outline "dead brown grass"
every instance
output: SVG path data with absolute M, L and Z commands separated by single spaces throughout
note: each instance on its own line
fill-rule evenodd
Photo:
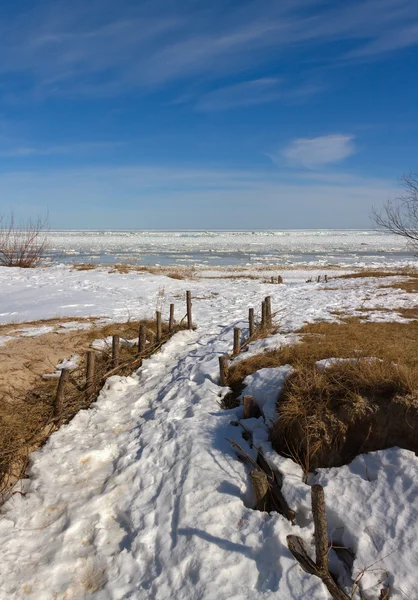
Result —
M 365 269 L 352 273 L 341 275 L 334 278 L 338 279 L 369 278 L 383 278 L 393 276 L 400 276 L 418 278 L 418 269 L 410 268 L 404 268 L 396 270 L 385 270 Z
M 272 441 L 277 450 L 292 457 L 302 465 L 305 471 L 320 466 L 336 466 L 347 462 L 360 452 L 397 445 L 418 451 L 418 442 L 415 435 L 418 421 L 418 320 L 406 324 L 394 322 L 377 323 L 351 318 L 340 324 L 327 322 L 306 325 L 299 331 L 301 342 L 265 353 L 231 365 L 228 384 L 238 392 L 246 376 L 262 368 L 291 364 L 295 371 L 287 380 L 277 404 L 279 417 L 272 432 Z M 316 361 L 330 357 L 355 359 L 354 361 L 335 363 L 327 369 L 318 369 Z
M 87 330 L 80 330 L 59 335 L 49 334 L 35 338 L 19 338 L 6 344 L 4 353 L 14 351 L 9 346 L 19 344 L 30 344 L 33 352 L 33 343 L 39 345 L 38 352 L 22 361 L 20 373 L 12 360 L 12 369 L 3 374 L 0 383 L 0 496 L 4 497 L 15 483 L 24 473 L 29 453 L 43 444 L 60 423 L 67 422 L 80 410 L 89 406 L 96 398 L 106 376 L 113 368 L 110 344 L 101 352 L 96 352 L 96 385 L 92 393 L 87 395 L 85 386 L 86 360 L 85 352 L 93 340 L 97 338 L 102 339 L 115 334 L 126 340 L 137 338 L 140 323 L 146 324 L 148 346 L 144 354 L 139 357 L 136 345 L 121 344 L 118 375 L 127 375 L 140 366 L 141 360 L 156 351 L 173 333 L 183 328 L 182 324 L 175 325 L 173 332 L 169 334 L 167 323 L 162 324 L 163 339 L 157 343 L 155 339 L 156 323 L 150 320 L 94 325 Z M 61 349 L 64 339 L 68 337 L 73 343 L 71 350 L 59 358 L 65 358 L 75 351 L 79 354 L 84 354 L 81 364 L 71 372 L 70 381 L 66 389 L 64 406 L 58 422 L 54 414 L 57 379 L 42 380 L 40 376 L 46 369 L 46 355 L 41 352 L 42 343 L 47 344 L 50 372 L 57 363 L 56 349 L 50 349 L 54 342 L 54 336 Z

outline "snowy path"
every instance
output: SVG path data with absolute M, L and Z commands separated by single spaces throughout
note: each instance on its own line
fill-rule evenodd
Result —
M 247 469 L 237 459 L 227 439 L 234 439 L 244 447 L 240 429 L 229 424 L 240 412 L 219 410 L 218 355 L 231 349 L 232 327 L 245 318 L 248 306 L 257 304 L 269 290 L 288 330 L 299 327 L 305 319 L 333 318 L 329 311 L 346 307 L 354 309 L 369 295 L 369 302 L 378 304 L 375 281 L 366 289 L 338 282 L 335 292 L 299 282 L 285 286 L 264 286 L 258 282 L 238 281 L 233 284 L 216 281 L 193 282 L 195 315 L 198 331 L 179 333 L 132 378 L 112 377 L 91 410 L 80 412 L 73 421 L 54 434 L 44 448 L 33 455 L 26 496 L 15 495 L 3 507 L 0 522 L 0 598 L 30 598 L 35 600 L 106 599 L 245 600 L 249 599 L 324 600 L 328 596 L 320 581 L 302 572 L 286 548 L 286 535 L 292 531 L 309 542 L 313 531 L 309 510 L 309 487 L 301 482 L 299 468 L 284 459 L 285 491 L 292 506 L 300 510 L 300 526 L 293 527 L 279 514 L 266 515 L 252 510 Z M 386 560 L 388 571 L 401 574 L 402 587 L 412 597 L 413 574 L 416 570 L 418 497 L 417 468 L 411 453 L 401 451 L 373 454 L 375 479 L 369 481 L 363 476 L 361 463 L 339 470 L 339 485 L 326 497 L 337 528 L 350 514 L 347 531 L 351 542 L 359 547 L 358 569 L 386 553 L 385 539 L 393 551 L 398 541 L 408 542 L 410 553 L 406 562 L 398 551 Z M 143 291 L 145 277 L 134 281 L 127 297 L 138 303 L 138 289 L 142 289 L 141 310 L 151 310 L 162 279 L 169 295 L 181 295 L 191 282 L 171 281 L 158 277 L 147 277 L 148 287 Z M 119 293 L 118 281 L 107 276 L 84 291 L 92 303 L 104 304 L 110 312 Z M 366 523 L 374 531 L 388 513 L 395 519 L 400 484 L 411 501 L 402 506 L 402 520 L 398 528 L 388 521 L 377 552 L 364 529 Z M 380 302 L 386 305 L 412 301 L 393 290 L 381 290 Z M 392 464 L 390 481 L 395 493 L 390 494 L 386 477 L 379 485 L 378 469 Z M 352 493 L 340 497 L 341 485 L 357 493 L 359 507 L 354 509 Z M 322 483 L 332 485 L 332 470 L 321 472 Z M 46 287 L 62 289 L 65 274 L 60 282 L 43 282 Z M 106 296 L 104 291 L 110 280 L 117 283 Z M 77 293 L 68 287 L 73 273 L 67 278 L 67 294 Z M 371 486 L 375 492 L 373 502 L 369 501 Z

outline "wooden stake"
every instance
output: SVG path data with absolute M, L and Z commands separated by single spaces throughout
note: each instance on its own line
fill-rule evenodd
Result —
M 228 356 L 224 355 L 219 357 L 220 377 L 220 386 L 224 387 L 227 386 L 229 370 L 228 367 Z
M 234 335 L 233 350 L 233 354 L 236 355 L 240 353 L 241 343 L 241 332 L 240 328 L 234 328 Z
M 192 328 L 192 310 L 191 293 L 190 291 L 186 291 L 186 295 L 187 313 L 187 327 L 190 331 Z
M 162 335 L 162 328 L 161 313 L 160 311 L 156 311 L 156 341 L 159 342 L 161 341 Z
M 274 276 L 271 276 L 271 283 L 274 284 L 275 282 L 275 280 Z
M 283 282 L 283 277 L 279 275 L 277 279 L 277 283 L 280 284 L 284 283 Z
M 324 279 L 325 279 L 325 283 L 328 283 L 328 278 L 327 274 L 325 274 Z
M 311 487 L 311 499 L 314 524 L 316 555 L 316 564 L 319 571 L 324 573 L 328 572 L 328 544 L 327 521 L 325 506 L 324 491 L 322 485 L 316 484 Z
M 93 350 L 89 350 L 87 353 L 86 381 L 86 398 L 89 399 L 93 396 L 95 389 L 95 361 L 96 355 Z
M 145 351 L 146 343 L 146 325 L 143 323 L 141 323 L 139 328 L 138 347 L 138 353 L 140 354 L 144 352 Z
M 251 337 L 254 335 L 255 331 L 254 312 L 254 308 L 249 308 L 249 337 Z
M 244 396 L 243 400 L 244 414 L 244 419 L 252 418 L 254 416 L 255 408 L 254 400 L 252 396 Z
M 112 360 L 113 368 L 115 368 L 118 366 L 119 362 L 120 339 L 119 335 L 113 335 L 112 340 Z
M 66 385 L 69 380 L 70 373 L 70 369 L 62 369 L 58 385 L 55 399 L 54 412 L 54 418 L 59 425 L 62 413 L 65 390 Z
M 169 332 L 172 332 L 174 327 L 174 310 L 175 306 L 174 304 L 170 304 L 170 308 L 169 325 Z
M 265 322 L 267 327 L 270 328 L 272 327 L 272 319 L 271 302 L 271 298 L 272 297 L 268 296 L 265 299 Z
M 318 284 L 320 282 L 321 276 L 322 275 L 318 275 L 317 280 Z
M 261 328 L 264 329 L 266 325 L 266 308 L 265 301 L 262 301 L 261 310 Z

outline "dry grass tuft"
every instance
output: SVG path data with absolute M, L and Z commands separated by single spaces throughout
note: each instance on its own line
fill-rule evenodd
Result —
M 418 442 L 414 433 L 418 425 L 418 320 L 408 323 L 386 322 L 382 323 L 366 322 L 356 318 L 348 318 L 343 324 L 325 322 L 306 325 L 298 332 L 301 336 L 300 343 L 283 347 L 230 365 L 229 386 L 238 390 L 246 376 L 262 368 L 291 364 L 295 371 L 287 380 L 277 404 L 279 417 L 272 432 L 272 441 L 277 450 L 297 460 L 306 471 L 319 466 L 337 466 L 345 463 L 361 452 L 397 445 L 418 451 Z M 327 369 L 319 370 L 315 362 L 331 357 L 355 359 L 333 364 Z
M 336 276 L 335 279 L 371 278 L 382 278 L 394 276 L 400 276 L 418 278 L 418 269 L 410 267 L 411 268 L 404 268 L 396 270 L 397 271 L 389 270 L 365 269 L 352 273 Z

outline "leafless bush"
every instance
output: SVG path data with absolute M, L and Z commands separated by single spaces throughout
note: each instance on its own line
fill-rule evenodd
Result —
M 418 251 L 418 172 L 412 172 L 402 177 L 404 193 L 396 199 L 388 201 L 383 207 L 382 211 L 373 210 L 373 218 L 376 224 L 394 234 L 405 238 L 410 241 L 413 247 Z
M 34 220 L 30 220 L 18 223 L 12 213 L 10 216 L 0 215 L 0 266 L 31 268 L 38 266 L 45 254 L 47 243 L 46 231 L 47 223 L 47 218 L 38 217 Z

